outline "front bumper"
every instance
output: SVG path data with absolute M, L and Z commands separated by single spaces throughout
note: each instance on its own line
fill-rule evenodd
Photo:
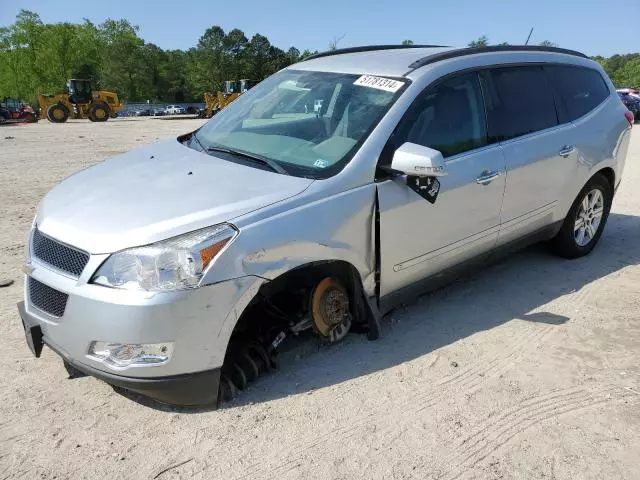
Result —
M 28 276 L 69 296 L 62 317 L 54 317 L 35 307 L 30 301 L 29 282 L 25 281 L 25 301 L 18 305 L 24 324 L 39 328 L 43 343 L 51 348 L 70 364 L 81 371 L 115 385 L 147 395 L 163 402 L 179 405 L 197 405 L 214 402 L 218 392 L 218 382 L 229 338 L 238 318 L 264 281 L 258 277 L 244 277 L 215 284 L 188 291 L 161 293 L 131 292 L 99 286 L 64 276 L 35 262 Z M 173 342 L 173 354 L 165 364 L 137 365 L 122 368 L 113 367 L 87 354 L 92 341 L 128 343 L 152 343 Z
M 186 406 L 217 405 L 220 376 L 220 367 L 201 372 L 161 377 L 147 378 L 140 378 L 124 376 L 106 372 L 89 366 L 74 359 L 59 347 L 48 341 L 47 345 L 72 367 L 87 375 L 100 379 L 111 385 L 142 394 L 160 402 L 173 405 Z M 27 339 L 34 354 L 39 357 L 39 353 L 44 343 L 42 336 L 41 326 L 37 324 L 37 320 L 26 313 L 24 302 L 18 302 L 18 309 L 24 325 Z

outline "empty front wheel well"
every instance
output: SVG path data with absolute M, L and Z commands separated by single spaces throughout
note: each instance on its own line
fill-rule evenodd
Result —
M 368 319 L 360 275 L 355 267 L 346 261 L 335 260 L 310 263 L 286 272 L 275 279 L 262 285 L 260 289 L 241 315 L 232 333 L 230 343 L 244 338 L 256 336 L 265 337 L 273 336 L 274 331 L 285 330 L 292 323 L 308 314 L 310 293 L 325 278 L 332 277 L 338 280 L 349 293 L 351 312 L 356 326 L 366 324 Z

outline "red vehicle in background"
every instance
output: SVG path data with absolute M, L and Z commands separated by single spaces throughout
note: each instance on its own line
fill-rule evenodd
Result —
M 22 122 L 32 123 L 38 121 L 38 115 L 30 105 L 19 99 L 15 99 L 5 98 L 0 104 L 0 123 L 24 123 Z
M 634 122 L 640 122 L 640 94 L 637 89 L 627 88 L 621 88 L 616 90 L 620 98 L 623 103 L 632 114 Z

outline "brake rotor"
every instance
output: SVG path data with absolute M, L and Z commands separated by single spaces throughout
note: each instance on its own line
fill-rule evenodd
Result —
M 341 340 L 349 331 L 351 324 L 351 316 L 348 292 L 341 283 L 332 277 L 327 277 L 320 282 L 314 289 L 311 299 L 311 310 L 313 327 L 316 332 L 323 337 L 333 342 Z

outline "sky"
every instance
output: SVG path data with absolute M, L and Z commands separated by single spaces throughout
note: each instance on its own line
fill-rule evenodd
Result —
M 523 45 L 532 26 L 534 30 L 530 44 L 548 40 L 566 48 L 578 50 L 589 55 L 611 56 L 616 53 L 640 52 L 640 0 L 627 0 L 623 11 L 613 8 L 608 0 L 475 0 L 440 1 L 420 0 L 245 0 L 224 2 L 211 0 L 118 0 L 98 1 L 76 0 L 0 0 L 0 27 L 14 23 L 16 13 L 22 8 L 38 12 L 45 23 L 78 22 L 85 18 L 99 24 L 107 18 L 125 18 L 140 27 L 139 34 L 145 41 L 154 43 L 164 49 L 187 49 L 196 45 L 199 38 L 210 25 L 219 25 L 226 31 L 236 28 L 242 29 L 247 37 L 259 33 L 267 37 L 272 44 L 286 50 L 293 45 L 299 49 L 326 50 L 330 42 L 339 38 L 338 47 L 373 44 L 395 44 L 409 38 L 417 44 L 434 44 L 462 46 L 484 34 L 493 43 L 507 42 Z

